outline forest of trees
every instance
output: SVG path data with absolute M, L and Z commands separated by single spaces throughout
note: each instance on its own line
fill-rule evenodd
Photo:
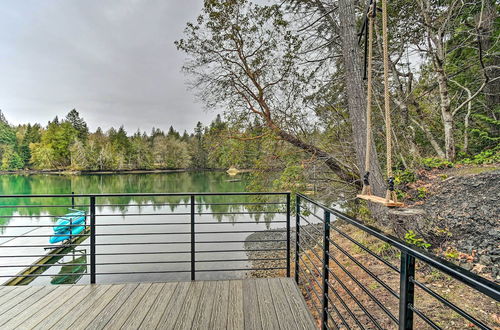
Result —
M 294 152 L 302 154 L 301 162 L 284 162 L 307 169 L 319 166 L 330 171 L 330 178 L 358 184 L 363 175 L 366 134 L 366 83 L 363 79 L 363 39 L 358 37 L 369 3 L 353 0 L 277 1 L 268 5 L 255 4 L 245 0 L 207 0 L 199 17 L 187 25 L 183 37 L 175 43 L 187 56 L 184 68 L 200 98 L 207 106 L 226 109 L 229 122 L 244 126 L 257 118 L 262 122 L 262 137 L 283 141 L 294 147 Z M 500 162 L 500 54 L 499 3 L 492 0 L 474 0 L 465 2 L 457 0 L 404 0 L 389 2 L 389 84 L 392 119 L 393 162 L 395 171 L 419 168 L 424 159 L 437 158 L 447 162 Z M 370 173 L 375 194 L 382 194 L 386 186 L 382 173 L 385 157 L 384 96 L 381 18 L 377 13 L 374 30 L 373 139 L 376 153 L 372 153 Z
M 158 129 L 130 134 L 122 128 L 91 132 L 76 110 L 70 111 L 64 119 L 56 118 L 46 125 L 30 124 L 14 127 L 2 116 L 0 120 L 0 144 L 1 170 L 13 170 L 25 168 L 42 169 L 103 170 L 173 168 L 226 168 L 230 166 L 267 170 L 279 168 L 282 182 L 301 182 L 313 177 L 317 180 L 346 183 L 359 188 L 363 173 L 366 135 L 366 83 L 363 79 L 363 43 L 357 39 L 367 5 L 353 0 L 283 1 L 268 5 L 257 5 L 245 0 L 207 0 L 198 19 L 186 27 L 183 38 L 176 41 L 177 48 L 186 54 L 185 70 L 200 99 L 209 107 L 225 110 L 206 128 L 199 122 L 192 133 L 180 133 L 171 127 L 167 133 Z M 416 169 L 429 160 L 439 162 L 487 163 L 500 161 L 500 35 L 499 4 L 492 0 L 473 0 L 466 3 L 458 0 L 393 1 L 389 5 L 389 55 L 393 153 L 395 173 Z M 385 139 L 383 105 L 381 22 L 377 17 L 374 30 L 373 149 L 370 172 L 373 191 L 381 195 L 386 187 L 384 175 Z
M 193 169 L 226 168 L 232 166 L 243 168 L 255 166 L 253 160 L 260 147 L 255 143 L 236 143 L 228 137 L 227 124 L 218 116 L 207 128 L 198 122 L 192 134 L 185 132 L 181 134 L 171 126 L 167 133 L 154 127 L 150 133 L 138 132 L 129 135 L 123 127 L 110 129 L 105 133 L 99 128 L 94 132 L 90 132 L 85 121 L 74 108 L 62 119 L 56 118 L 43 127 L 39 124 L 28 124 L 16 126 L 10 125 L 0 110 L 0 149 L 1 169 L 7 171 L 26 169 L 53 170 L 62 169 L 84 171 L 151 169 Z M 244 129 L 246 133 L 259 130 L 251 125 Z

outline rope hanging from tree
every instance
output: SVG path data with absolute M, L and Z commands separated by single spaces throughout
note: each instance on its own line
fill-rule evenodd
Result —
M 374 20 L 376 15 L 377 7 L 375 1 L 371 1 L 368 9 L 367 16 L 363 29 L 368 27 L 367 44 L 365 47 L 367 59 L 365 70 L 365 74 L 367 77 L 367 102 L 366 119 L 367 123 L 366 132 L 365 174 L 364 176 L 362 193 L 357 197 L 375 202 L 394 207 L 404 205 L 397 201 L 397 197 L 394 190 L 394 179 L 392 169 L 392 142 L 391 135 L 392 131 L 391 124 L 390 103 L 389 80 L 388 34 L 387 27 L 388 20 L 387 9 L 387 0 L 382 0 L 382 32 L 383 54 L 384 97 L 385 122 L 386 140 L 386 155 L 387 181 L 387 187 L 385 199 L 377 196 L 373 196 L 369 181 L 370 162 L 372 141 L 372 76 L 373 54 L 373 38 Z

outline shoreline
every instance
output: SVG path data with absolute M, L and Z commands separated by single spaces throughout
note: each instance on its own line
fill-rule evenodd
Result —
M 0 171 L 0 175 L 37 175 L 41 174 L 56 175 L 101 175 L 124 174 L 142 174 L 173 173 L 196 172 L 222 172 L 227 170 L 225 169 L 208 169 L 196 169 L 133 169 L 111 170 L 101 170 L 91 171 L 81 170 L 83 171 L 75 170 L 67 170 L 63 169 L 59 170 L 38 170 L 30 169 L 26 170 L 8 171 Z M 251 172 L 251 169 L 240 170 L 239 174 L 240 173 L 244 173 Z

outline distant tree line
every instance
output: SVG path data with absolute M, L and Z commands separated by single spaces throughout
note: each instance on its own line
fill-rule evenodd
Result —
M 4 116 L 0 111 L 0 148 L 1 170 L 15 170 L 28 169 L 51 170 L 63 169 L 85 171 L 148 169 L 195 169 L 226 168 L 232 166 L 243 168 L 254 167 L 260 148 L 261 141 L 244 141 L 231 138 L 234 133 L 234 127 L 230 129 L 229 124 L 221 119 L 220 115 L 208 126 L 204 126 L 199 121 L 191 134 L 185 131 L 181 134 L 171 126 L 167 132 L 154 127 L 150 133 L 138 131 L 130 135 L 122 126 L 117 129 L 111 128 L 105 132 L 99 127 L 95 132 L 90 132 L 87 123 L 74 108 L 62 120 L 57 117 L 44 126 L 37 124 L 10 125 Z M 247 134 L 259 133 L 257 122 L 245 127 L 237 128 L 238 133 Z

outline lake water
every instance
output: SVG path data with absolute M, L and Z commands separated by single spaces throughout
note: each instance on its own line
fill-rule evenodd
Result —
M 167 197 L 135 197 L 96 198 L 97 273 L 115 273 L 108 275 L 97 275 L 97 283 L 186 280 L 190 278 L 189 269 L 190 254 L 185 252 L 190 251 L 190 201 L 189 196 Z M 197 270 L 212 270 L 197 273 L 197 279 L 237 278 L 245 276 L 246 271 L 211 271 L 221 269 L 243 269 L 251 267 L 243 242 L 252 232 L 285 227 L 285 215 L 284 196 L 257 197 L 247 196 L 196 196 L 196 232 L 232 231 L 227 233 L 196 234 L 196 250 Z M 76 194 L 127 193 L 244 192 L 247 181 L 246 175 L 230 176 L 223 172 L 185 172 L 179 173 L 88 175 L 71 176 L 55 175 L 0 175 L 0 194 Z M 47 237 L 26 237 L 21 240 L 10 236 L 50 235 L 52 228 L 38 227 L 53 224 L 59 216 L 66 214 L 71 204 L 71 198 L 1 198 L 0 203 L 0 273 L 0 284 L 23 269 L 23 264 L 31 264 L 36 258 L 11 256 L 45 254 L 44 246 L 49 245 Z M 89 276 L 58 276 L 57 273 L 89 273 L 88 239 L 44 271 L 43 276 L 36 277 L 30 284 L 89 283 Z M 75 198 L 76 208 L 88 211 L 89 198 Z M 237 252 L 205 252 L 203 251 L 238 250 Z M 1 267 L 13 264 L 20 266 L 14 268 Z M 258 205 L 263 202 L 277 203 L 270 205 Z M 144 233 L 144 235 L 123 235 L 131 233 Z M 162 275 L 161 271 L 176 272 Z M 211 261 L 229 259 L 239 261 Z M 40 245 L 35 247 L 24 247 L 27 245 Z M 220 241 L 233 241 L 226 244 Z M 245 231 L 240 234 L 233 231 Z M 30 207 L 17 207 L 23 205 Z

